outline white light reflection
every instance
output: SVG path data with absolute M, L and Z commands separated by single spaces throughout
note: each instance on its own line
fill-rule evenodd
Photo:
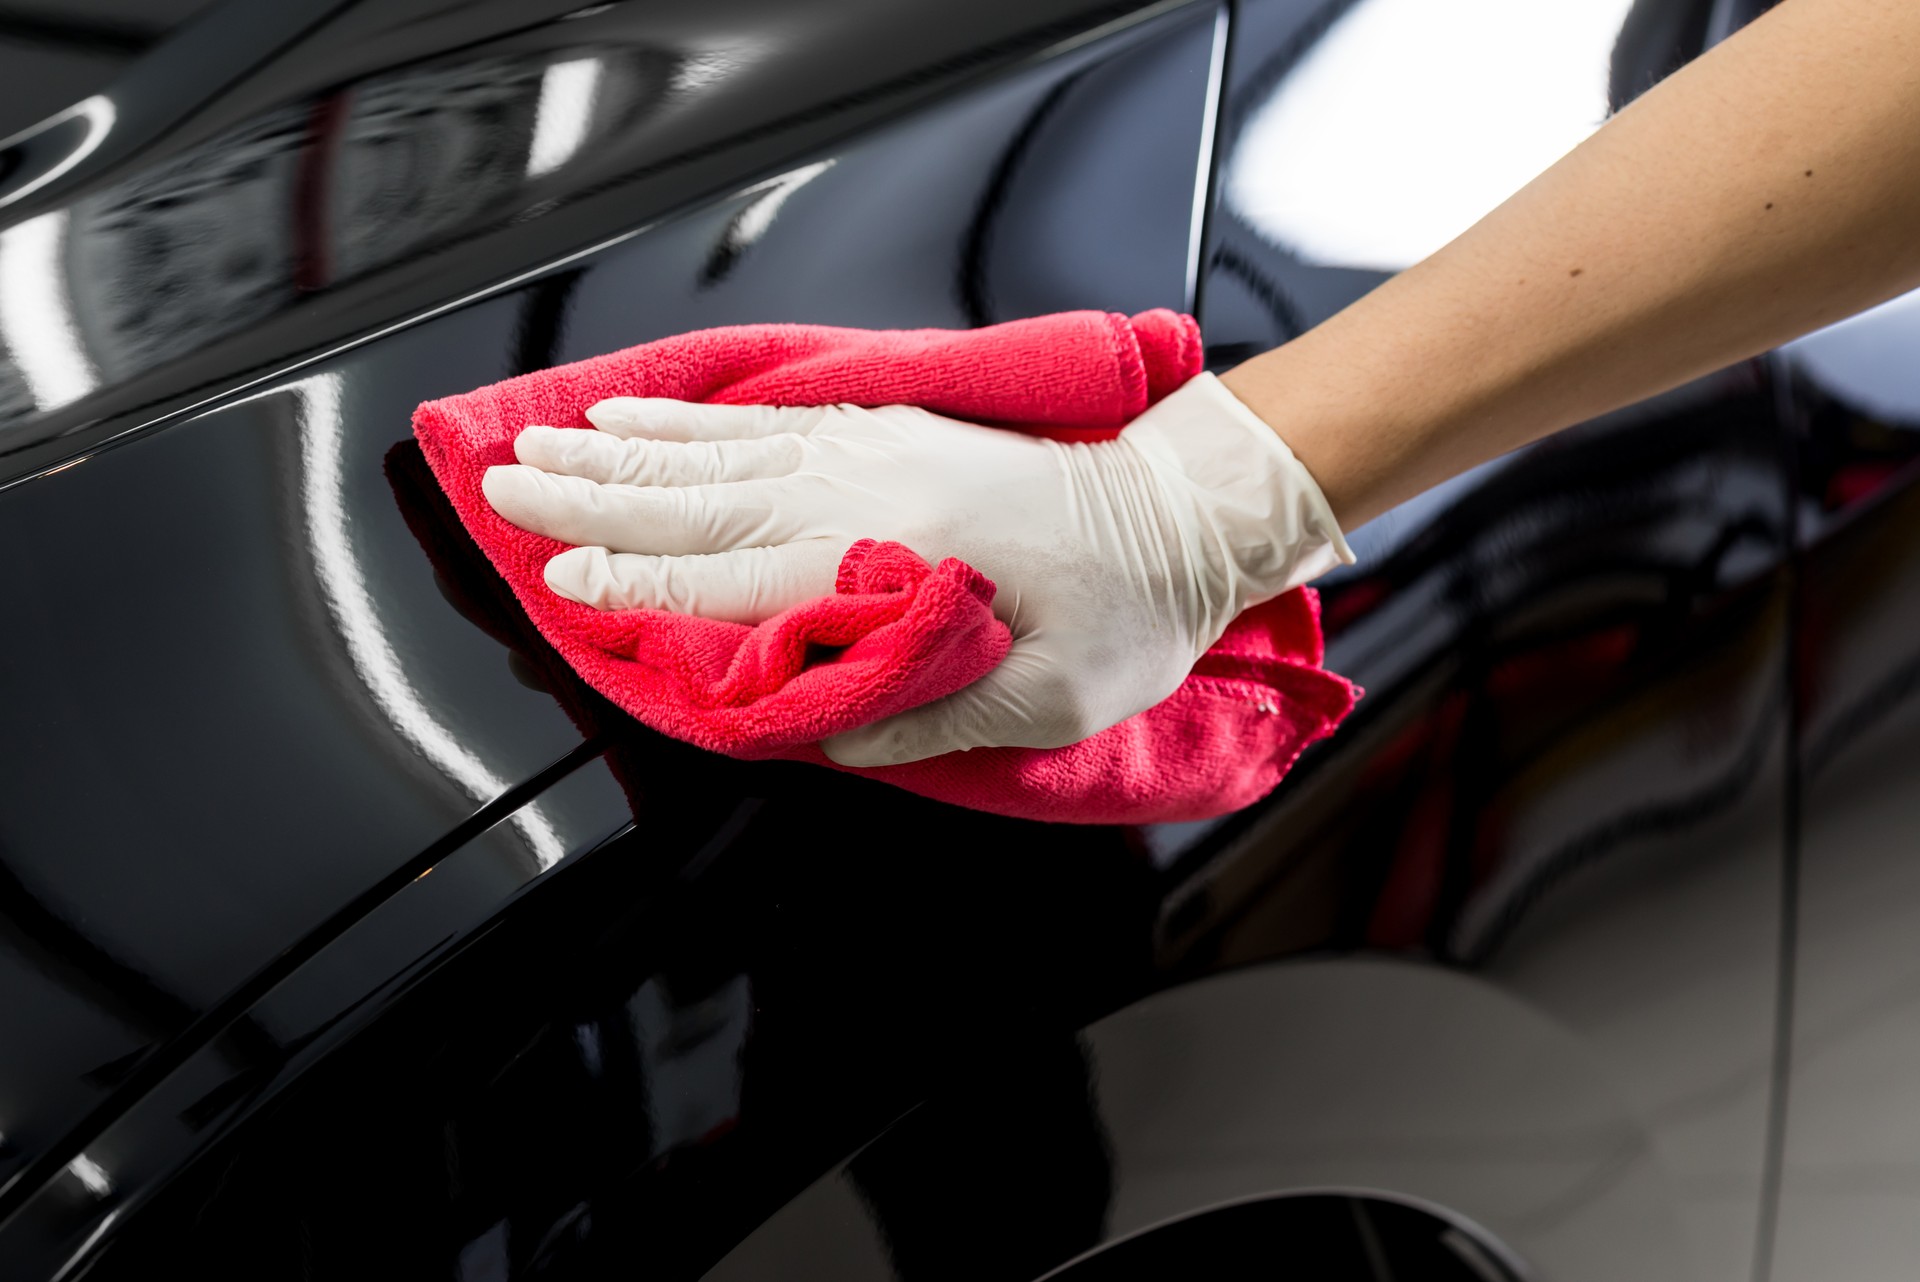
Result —
M 102 1216 L 85 1238 L 51 1277 L 49 1282 L 64 1282 L 75 1274 L 77 1266 L 87 1262 L 91 1252 L 120 1218 L 120 1207 Z
M 1609 60 L 1632 0 L 1362 0 L 1335 24 L 1256 114 L 1234 148 L 1227 172 L 1226 199 L 1236 212 L 1278 245 L 1318 264 L 1396 270 L 1420 260 L 1458 235 L 1594 131 L 1607 117 Z
M 86 351 L 73 315 L 64 259 L 69 213 L 60 209 L 28 220 L 0 233 L 0 338 L 21 374 L 31 398 L 41 411 L 50 411 L 84 397 L 98 385 L 98 375 Z
M 693 94 L 736 73 L 742 64 L 740 52 L 736 49 L 725 54 L 708 53 L 689 56 L 676 66 L 669 82 L 669 93 L 678 96 Z
M 72 1159 L 67 1169 L 95 1197 L 105 1197 L 113 1191 L 113 1182 L 105 1169 L 95 1160 L 82 1153 Z
M 478 802 L 491 802 L 510 787 L 433 715 L 405 673 L 401 660 L 389 641 L 353 547 L 346 508 L 343 456 L 344 428 L 340 374 L 328 371 L 291 385 L 301 402 L 301 494 L 308 544 L 334 626 L 345 642 L 355 672 L 380 709 L 403 738 Z M 542 872 L 552 867 L 566 854 L 562 841 L 535 804 L 518 809 L 511 819 L 524 835 Z
M 1920 425 L 1920 363 L 1913 358 L 1920 349 L 1920 291 L 1913 291 L 1785 345 L 1780 351 L 1830 393 L 1861 410 L 1891 423 L 1909 427 Z
M 835 160 L 829 159 L 804 166 L 748 188 L 740 194 L 753 198 L 729 222 L 724 239 L 728 249 L 738 251 L 757 243 L 771 227 L 782 207 L 801 188 L 834 166 Z
M 116 120 L 116 109 L 110 98 L 96 94 L 5 140 L 0 140 L 0 150 L 16 145 L 76 117 L 84 118 L 87 130 L 73 150 L 43 173 L 0 196 L 0 208 L 13 203 L 53 182 L 82 162 L 99 147 Z
M 1201 265 L 1208 201 L 1212 190 L 1211 171 L 1215 146 L 1214 141 L 1224 79 L 1225 58 L 1230 30 L 1229 8 L 1223 5 L 1216 11 L 1198 152 L 1198 167 L 1190 216 L 1188 253 L 1184 281 L 1185 311 L 1194 312 Z
M 602 73 L 601 59 L 586 58 L 551 64 L 543 73 L 536 109 L 534 129 L 525 174 L 531 179 L 552 172 L 572 158 L 586 140 Z

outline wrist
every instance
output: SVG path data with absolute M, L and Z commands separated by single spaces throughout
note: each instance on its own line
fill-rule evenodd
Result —
M 1460 304 L 1467 289 L 1456 272 L 1430 260 L 1405 271 L 1318 327 L 1223 374 L 1221 384 L 1282 439 L 1314 477 L 1337 518 L 1350 529 L 1475 462 L 1473 443 L 1494 432 L 1539 378 L 1513 344 L 1488 341 L 1490 319 Z M 1447 316 L 1429 316 L 1437 299 L 1450 307 Z
M 1332 508 L 1317 481 L 1276 432 L 1211 374 L 1201 374 L 1169 395 L 1128 426 L 1126 438 L 1159 466 L 1178 475 L 1189 492 L 1201 535 L 1224 561 L 1227 617 L 1355 560 Z

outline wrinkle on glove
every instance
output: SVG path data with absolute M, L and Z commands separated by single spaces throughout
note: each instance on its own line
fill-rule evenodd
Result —
M 761 325 L 699 330 L 420 405 L 413 422 L 426 459 L 468 531 L 508 582 L 533 623 L 587 683 L 652 729 L 734 758 L 802 760 L 880 779 L 929 797 L 1004 815 L 1065 822 L 1146 823 L 1206 818 L 1246 806 L 1271 790 L 1307 745 L 1331 732 L 1350 710 L 1359 690 L 1323 668 L 1317 596 L 1303 587 L 1242 613 L 1169 699 L 1079 743 L 1058 749 L 982 748 L 895 766 L 846 769 L 826 759 L 818 740 L 929 702 L 978 680 L 1005 656 L 1011 635 L 992 613 L 993 583 L 951 557 L 932 567 L 904 545 L 861 540 L 843 558 L 835 591 L 753 626 L 647 609 L 604 611 L 557 596 L 544 583 L 544 564 L 567 546 L 511 525 L 487 503 L 480 486 L 487 467 L 514 462 L 513 439 L 529 423 L 591 430 L 583 410 L 609 396 L 640 396 L 734 404 L 903 404 L 1063 440 L 1107 438 L 1201 369 L 1199 333 L 1191 318 L 1160 309 L 1131 318 L 1098 312 L 1065 313 L 971 330 L 872 331 L 797 325 Z

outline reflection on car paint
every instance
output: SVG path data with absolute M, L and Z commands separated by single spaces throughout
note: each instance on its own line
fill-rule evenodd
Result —
M 34 410 L 52 410 L 92 390 L 102 379 L 124 380 L 294 305 L 300 296 L 394 263 L 483 219 L 500 216 L 528 183 L 548 176 L 671 84 L 672 59 L 640 50 L 573 56 L 563 50 L 544 59 L 496 57 L 394 73 L 252 121 L 136 177 L 4 233 L 30 244 L 34 259 L 0 257 L 0 277 L 10 290 L 29 280 L 67 316 L 67 338 L 57 350 L 31 339 L 31 329 L 4 326 L 10 367 L 0 366 L 0 383 L 20 380 L 31 390 Z
M 1630 0 L 1576 0 L 1542 7 L 1523 0 L 1467 0 L 1440 6 L 1417 0 L 1361 0 L 1341 7 L 1239 128 L 1222 191 L 1222 202 L 1261 235 L 1308 264 L 1389 271 L 1408 267 L 1443 246 L 1598 128 L 1609 111 L 1609 71 Z
M 1151 14 L 1112 15 L 1092 0 L 987 1 L 962 13 L 930 13 L 908 23 L 884 0 L 769 6 L 762 0 L 716 0 L 692 16 L 631 5 L 431 8 L 289 0 L 271 7 L 226 4 L 132 63 L 107 94 L 119 117 L 88 161 L 18 202 L 20 281 L 58 300 L 73 322 L 48 338 L 15 325 L 0 337 L 0 479 L 17 479 L 102 441 L 145 430 L 200 403 L 240 373 L 269 373 L 486 290 L 801 156 L 1037 53 L 1105 17 L 1117 31 Z M 848 40 L 884 44 L 887 56 L 843 57 Z M 1169 194 L 1191 203 L 1184 181 Z
M 1914 1234 L 1916 1034 L 1920 1032 L 1911 944 L 1920 914 L 1920 887 L 1914 880 L 1913 734 L 1920 711 L 1920 486 L 1920 439 L 1910 407 L 1910 366 L 1901 337 L 1912 329 L 1912 299 L 1906 298 L 1793 345 L 1784 354 L 1800 459 L 1797 494 L 1803 563 L 1800 591 L 1802 641 L 1793 690 L 1800 722 L 1801 840 L 1789 1120 L 1783 1146 L 1776 1277 L 1862 1276 L 1906 1268 L 1920 1253 Z
M 492 770 L 460 737 L 440 721 L 407 674 L 405 664 L 389 639 L 391 629 L 381 616 L 353 541 L 345 494 L 343 447 L 344 432 L 342 375 L 332 371 L 314 374 L 287 386 L 300 406 L 299 500 L 305 528 L 303 541 L 335 632 L 344 645 L 355 674 L 398 735 L 481 805 L 505 793 L 513 782 Z M 514 813 L 510 821 L 522 830 L 542 869 L 557 863 L 565 851 L 535 800 Z
M 1913 680 L 1901 592 L 1914 434 L 1807 361 L 1757 361 L 1520 453 L 1360 535 L 1369 555 L 1327 585 L 1332 662 L 1370 688 L 1355 718 L 1267 803 L 1218 823 L 1152 832 L 1045 828 L 950 811 L 855 780 L 716 760 L 619 725 L 516 622 L 490 574 L 409 482 L 404 414 L 414 398 L 688 326 L 751 319 L 957 325 L 1061 306 L 1180 301 L 1192 193 L 1114 199 L 1147 162 L 1190 177 L 1197 129 L 1141 133 L 1176 84 L 1202 104 L 1214 22 L 1196 11 L 1154 29 L 1155 46 L 1097 45 L 856 141 L 715 186 L 728 192 L 502 296 L 395 334 L 236 405 L 33 484 L 87 512 L 119 505 L 166 540 L 192 524 L 153 519 L 134 481 L 183 486 L 209 456 L 271 441 L 273 464 L 192 494 L 205 521 L 236 491 L 278 494 L 249 537 L 282 561 L 289 605 L 254 654 L 322 653 L 329 707 L 366 737 L 303 759 L 305 789 L 270 793 L 300 823 L 215 827 L 189 852 L 88 793 L 97 827 L 162 864 L 206 973 L 167 974 L 179 940 L 146 937 L 83 870 L 89 847 L 11 796 L 4 867 L 8 1019 L 89 1030 L 6 1069 L 41 1111 L 0 1117 L 0 1161 L 43 1177 L 0 1233 L 9 1261 L 94 1259 L 95 1276 L 381 1267 L 415 1273 L 698 1276 L 738 1246 L 740 1277 L 778 1275 L 800 1241 L 845 1277 L 1034 1277 L 1145 1225 L 1247 1194 L 1336 1183 L 1427 1197 L 1551 1277 L 1747 1277 L 1762 1245 L 1794 772 L 1808 780 L 1804 1003 L 1779 1262 L 1814 1277 L 1853 1223 L 1829 1176 L 1883 1179 L 1861 1256 L 1901 1244 L 1902 1094 L 1854 1088 L 1872 1066 L 1904 1063 L 1903 971 L 1842 945 L 1892 955 L 1908 923 L 1899 763 Z M 1379 274 L 1304 262 L 1221 205 L 1197 282 L 1215 364 L 1283 338 L 1367 288 Z M 1225 73 L 1222 157 L 1314 36 L 1315 5 L 1245 0 Z M 503 174 L 585 163 L 580 111 L 601 81 L 564 52 L 544 59 Z M 350 906 L 317 926 L 262 892 L 252 934 L 193 876 L 209 867 L 238 884 L 269 848 L 299 903 Z M 190 742 L 147 763 L 170 797 L 246 762 Z M 62 762 L 81 753 L 27 690 L 9 692 Z M 528 777 L 449 845 L 419 854 L 462 808 Z M 241 725 L 213 680 L 179 661 L 212 726 Z M 360 262 L 446 224 L 426 199 Z M 84 545 L 52 499 L 6 510 Z M 281 252 L 281 271 L 340 281 L 341 262 Z M 201 634 L 148 610 L 150 645 Z M 1871 833 L 1850 826 L 1859 787 L 1879 798 Z M 334 712 L 281 719 L 327 744 Z M 209 574 L 245 568 L 224 542 L 207 540 Z M 109 682 L 114 670 L 77 639 L 77 670 Z M 70 679 L 35 650 L 12 666 Z M 70 706 L 109 722 L 76 679 Z M 289 750 L 255 719 L 255 752 Z M 1641 66 L 1616 53 L 1612 93 Z M 382 771 L 351 773 L 371 742 Z
M 0 500 L 8 574 L 36 625 L 7 632 L 7 700 L 21 732 L 0 772 L 9 938 L 0 985 L 6 1025 L 75 1030 L 0 1060 L 0 1091 L 8 1101 L 2 1257 L 65 1258 L 172 1177 L 195 1148 L 247 1119 L 331 1044 L 248 1008 L 285 984 L 345 985 L 327 1004 L 379 1010 L 398 993 L 326 978 L 325 949 L 402 884 L 411 898 L 447 882 L 439 863 L 415 886 L 421 854 L 491 824 L 531 874 L 580 847 L 542 787 L 596 751 L 607 711 L 496 598 L 498 583 L 458 526 L 437 533 L 409 471 L 411 407 L 429 397 L 700 324 L 786 319 L 887 325 L 958 324 L 1085 304 L 1123 309 L 1181 304 L 1191 231 L 1194 155 L 1215 24 L 1210 10 L 1136 24 L 775 172 L 739 174 L 681 211 L 497 294 L 405 327 L 10 489 Z M 695 753 L 615 771 L 650 830 L 671 856 L 681 829 L 662 820 Z M 117 1185 L 106 1204 L 69 1205 L 66 1166 L 79 1151 L 98 1157 Z M 37 550 L 49 542 L 121 576 L 117 595 L 90 593 Z M 659 1131 L 726 1129 L 726 1092 L 663 1111 Z M 729 811 L 764 787 L 762 772 L 728 766 Z M 487 912 L 470 901 L 432 943 L 475 929 Z M 671 980 L 673 1007 L 697 1008 L 714 990 Z M 1175 183 L 1116 199 L 1145 169 L 1177 175 Z M 804 774 L 819 799 L 840 798 L 850 782 Z M 565 1019 L 568 1058 L 587 1054 L 572 1030 L 613 1017 Z M 112 725 L 106 760 L 88 736 Z M 126 618 L 139 618 L 139 645 L 127 646 Z M 121 783 L 101 797 L 101 768 Z M 604 1069 L 616 1040 L 597 1041 Z

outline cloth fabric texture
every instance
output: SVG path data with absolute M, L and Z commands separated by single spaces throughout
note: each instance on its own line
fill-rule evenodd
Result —
M 1158 309 L 1131 318 L 1087 310 L 968 330 L 873 331 L 800 325 L 743 325 L 679 335 L 422 404 L 413 421 L 425 458 L 467 530 L 506 580 L 533 623 L 584 680 L 638 720 L 665 734 L 736 758 L 801 760 L 841 770 L 818 749 L 819 740 L 944 696 L 981 677 L 1007 653 L 1011 635 L 992 612 L 993 582 L 958 559 L 930 564 L 899 543 L 858 542 L 843 558 L 834 592 L 752 626 L 646 609 L 603 611 L 558 596 L 544 584 L 544 564 L 567 546 L 512 526 L 487 503 L 480 486 L 487 467 L 514 462 L 513 438 L 530 423 L 591 430 L 582 411 L 608 396 L 643 396 L 737 404 L 914 404 L 942 414 L 1065 440 L 1105 439 L 1201 369 L 1199 332 L 1191 318 Z M 1323 667 L 1317 595 L 1302 587 L 1243 612 L 1168 700 L 1076 744 L 1056 749 L 977 748 L 901 765 L 851 770 L 930 797 L 999 814 L 1051 821 L 1130 824 L 1200 819 L 1236 810 L 1268 793 L 1307 745 L 1333 731 L 1360 691 Z

